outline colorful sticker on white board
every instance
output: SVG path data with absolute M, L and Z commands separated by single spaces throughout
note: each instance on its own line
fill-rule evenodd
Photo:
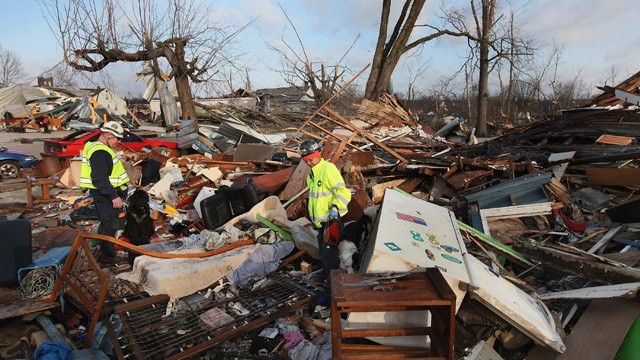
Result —
M 427 224 L 425 220 L 421 218 L 411 215 L 398 212 L 396 212 L 396 215 L 398 219 L 410 222 L 421 225 L 427 226 Z
M 430 250 L 426 249 L 425 248 L 425 252 L 427 256 L 430 260 L 435 261 L 435 256 Z
M 427 233 L 426 235 L 428 236 L 428 241 L 432 244 L 436 246 L 438 246 L 440 244 L 439 241 L 436 240 L 436 236 L 432 234 Z
M 459 252 L 459 249 L 456 248 L 448 245 L 443 244 L 439 246 L 446 251 L 446 252 L 450 254 L 454 252 Z
M 388 243 L 383 243 L 392 251 L 398 251 L 402 249 L 394 243 L 392 242 L 386 242 Z
M 437 268 L 442 272 L 447 272 L 447 269 L 443 267 L 436 265 L 436 269 Z
M 444 258 L 450 261 L 460 264 L 462 263 L 462 261 L 454 257 L 447 254 L 441 254 Z
M 421 235 L 421 234 L 412 230 L 410 232 L 413 238 L 413 240 L 421 242 L 424 242 L 424 240 Z

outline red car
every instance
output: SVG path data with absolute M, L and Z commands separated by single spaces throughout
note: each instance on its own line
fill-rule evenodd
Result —
M 40 155 L 45 156 L 70 157 L 80 156 L 86 142 L 98 140 L 101 130 L 97 129 L 95 130 L 80 130 L 58 139 L 48 139 L 44 140 L 44 152 Z M 147 146 L 154 147 L 165 147 L 171 149 L 177 149 L 177 143 L 173 141 L 163 140 L 155 138 L 144 137 L 125 129 L 124 138 L 120 141 L 119 146 L 123 146 L 123 150 L 130 150 L 136 152 L 140 152 L 142 148 Z

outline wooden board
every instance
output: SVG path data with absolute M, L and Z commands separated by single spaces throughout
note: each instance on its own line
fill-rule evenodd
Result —
M 58 302 L 47 300 L 26 300 L 18 299 L 14 290 L 4 289 L 0 293 L 0 320 L 3 320 L 38 312 L 54 308 L 60 305 Z
M 590 360 L 613 359 L 630 326 L 640 311 L 640 303 L 633 300 L 604 299 L 600 300 L 593 300 L 585 312 L 580 318 L 566 342 L 567 351 L 558 357 L 557 360 L 569 360 L 573 359 Z
M 286 186 L 280 194 L 279 199 L 284 201 L 288 200 L 292 198 L 301 191 L 307 187 L 306 178 L 310 170 L 309 166 L 307 166 L 302 160 L 298 165 L 294 171 L 290 176 Z
M 67 246 L 71 246 L 75 238 L 80 230 L 64 227 L 60 227 L 56 228 L 50 228 L 45 231 L 34 236 L 32 240 L 32 247 L 43 251 L 43 253 L 52 248 Z
M 602 135 L 594 142 L 602 144 L 620 145 L 624 146 L 628 145 L 632 143 L 634 139 L 633 137 L 629 137 L 612 135 L 608 135 L 604 134 L 606 135 Z
M 592 185 L 603 185 L 626 186 L 640 186 L 640 168 L 592 168 L 590 169 L 586 169 L 588 183 Z

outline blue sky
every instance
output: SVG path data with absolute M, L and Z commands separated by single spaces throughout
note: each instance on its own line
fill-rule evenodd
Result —
M 640 24 L 636 18 L 640 5 L 638 0 L 537 0 L 533 1 L 513 0 L 514 6 L 524 9 L 520 21 L 526 32 L 536 39 L 539 44 L 549 44 L 553 41 L 566 44 L 560 72 L 570 78 L 580 71 L 581 77 L 587 84 L 600 85 L 608 76 L 613 66 L 617 71 L 616 83 L 640 70 L 636 48 L 640 45 Z M 359 39 L 345 62 L 355 73 L 371 61 L 376 39 L 381 6 L 378 0 L 304 0 L 281 0 L 280 2 L 294 22 L 312 60 L 333 64 L 340 58 L 358 35 Z M 245 23 L 252 19 L 256 20 L 241 36 L 240 46 L 246 54 L 242 61 L 249 69 L 249 74 L 254 88 L 284 86 L 284 82 L 277 73 L 268 70 L 268 66 L 280 68 L 278 55 L 268 50 L 264 42 L 277 44 L 282 33 L 294 43 L 294 34 L 284 18 L 276 0 L 217 0 L 210 2 L 216 11 L 215 16 L 232 22 Z M 0 0 L 3 17 L 3 30 L 0 34 L 0 46 L 14 52 L 21 58 L 30 83 L 35 83 L 36 76 L 61 60 L 61 51 L 43 16 L 37 0 Z M 424 49 L 421 62 L 429 59 L 429 69 L 415 83 L 426 91 L 442 76 L 450 74 L 459 67 L 466 50 L 464 42 L 446 39 L 433 42 Z M 142 85 L 135 83 L 134 73 L 137 67 L 125 64 L 117 65 L 111 64 L 108 68 L 114 83 L 115 90 L 124 96 L 141 94 Z M 406 89 L 407 77 L 405 64 L 401 62 L 394 76 L 394 86 L 397 92 Z M 435 2 L 426 2 L 424 16 L 435 10 Z M 366 79 L 366 73 L 358 81 L 362 87 Z M 468 1 L 455 0 L 464 4 Z

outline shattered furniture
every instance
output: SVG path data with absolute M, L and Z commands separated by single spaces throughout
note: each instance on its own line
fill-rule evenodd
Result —
M 331 271 L 332 296 L 332 327 L 333 359 L 365 358 L 365 354 L 372 358 L 378 358 L 382 355 L 394 358 L 424 358 L 453 359 L 456 297 L 438 269 L 428 267 L 424 272 L 390 275 L 370 273 L 358 274 L 343 274 L 338 270 Z M 368 328 L 354 328 L 342 329 L 341 318 L 342 313 L 362 312 L 414 311 L 427 309 L 431 320 L 422 327 Z M 430 340 L 430 348 L 405 347 L 346 343 L 345 339 L 397 336 L 418 336 L 428 336 Z
M 31 207 L 45 203 L 48 203 L 56 201 L 56 199 L 51 197 L 50 192 L 50 187 L 56 185 L 56 180 L 52 178 L 42 178 L 34 179 L 27 177 L 26 185 L 28 205 Z M 42 198 L 36 198 L 33 193 L 33 188 L 39 186 L 41 189 Z
M 0 286 L 12 286 L 18 284 L 18 278 L 17 274 L 19 269 L 31 263 L 32 259 L 32 238 L 31 225 L 30 221 L 23 219 L 10 220 L 0 221 L 0 234 L 3 234 L 0 243 Z
M 94 257 L 88 242 L 89 238 L 89 234 L 79 233 L 75 239 L 63 268 L 52 292 L 50 299 L 55 301 L 64 284 L 68 287 L 67 293 L 73 296 L 72 300 L 77 300 L 88 314 L 91 320 L 87 331 L 87 335 L 84 342 L 84 347 L 88 348 L 91 343 L 92 337 L 97 324 L 101 317 L 104 303 L 109 291 L 109 278 L 103 274 L 100 267 Z
M 106 324 L 118 359 L 178 359 L 193 358 L 226 340 L 266 325 L 280 317 L 284 316 L 304 307 L 319 294 L 319 289 L 296 280 L 276 274 L 258 288 L 235 291 L 233 296 L 222 301 L 216 301 L 199 292 L 180 300 L 183 305 L 166 317 L 169 297 L 165 295 L 159 295 L 118 305 L 114 309 L 120 322 Z

